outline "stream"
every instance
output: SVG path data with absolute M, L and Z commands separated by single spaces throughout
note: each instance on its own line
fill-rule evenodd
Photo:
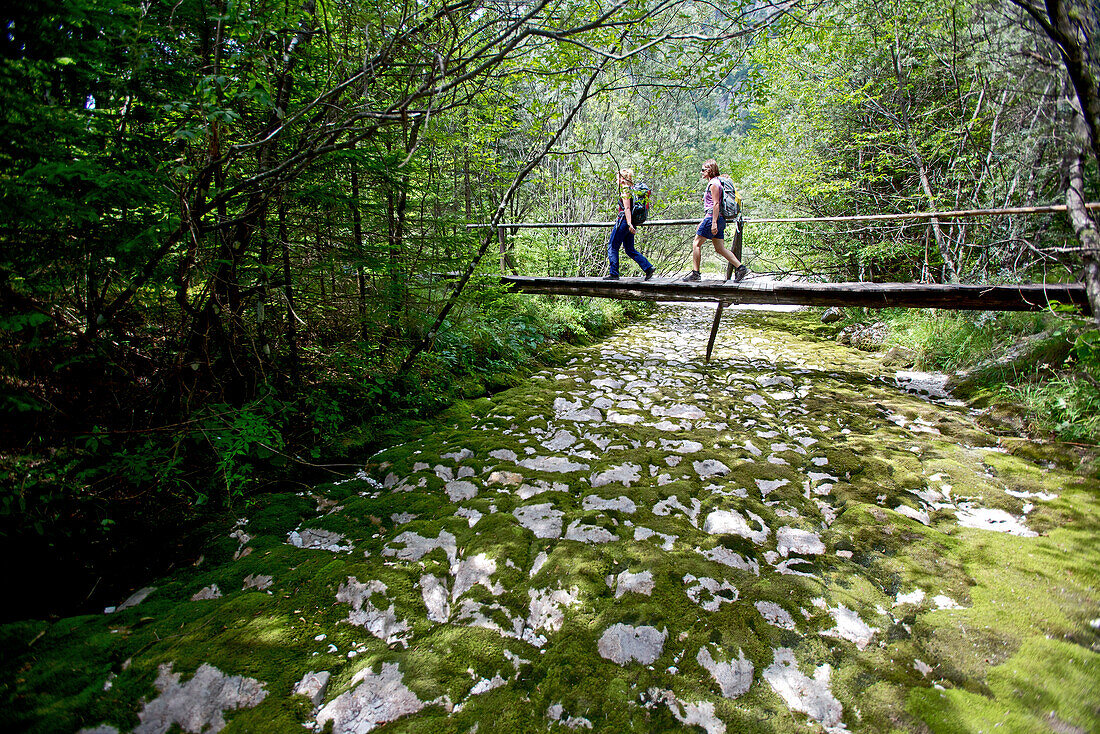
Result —
M 708 732 L 1097 731 L 1100 726 L 1100 497 L 1097 479 L 1069 449 L 1013 436 L 942 392 L 942 378 L 884 368 L 879 356 L 850 349 L 820 335 L 811 315 L 726 310 L 711 362 L 702 360 L 714 307 L 664 305 L 651 320 L 633 324 L 513 389 L 457 407 L 437 430 L 377 454 L 356 476 L 306 492 L 258 501 L 198 564 L 154 583 L 102 614 L 0 627 L 6 718 L 17 730 L 107 733 L 187 731 L 334 732 L 704 731 Z

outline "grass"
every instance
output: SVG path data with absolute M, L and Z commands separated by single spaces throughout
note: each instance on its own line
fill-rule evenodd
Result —
M 1100 342 L 1100 333 L 1092 321 L 1059 313 L 965 312 L 908 309 L 880 311 L 872 319 L 887 321 L 891 329 L 890 345 L 906 349 L 918 369 L 952 372 L 970 371 L 964 395 L 988 404 L 1013 404 L 1013 412 L 1021 412 L 1029 430 L 1036 435 L 1051 435 L 1063 441 L 1100 446 Z M 1014 348 L 1022 355 L 996 364 L 995 360 Z M 850 309 L 847 322 L 869 319 L 856 309 Z

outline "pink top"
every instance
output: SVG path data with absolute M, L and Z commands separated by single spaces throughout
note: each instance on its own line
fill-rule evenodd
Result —
M 711 186 L 716 184 L 721 192 L 721 184 L 719 178 L 716 177 L 709 180 L 703 195 L 703 206 L 705 213 L 711 213 L 715 203 L 711 191 Z

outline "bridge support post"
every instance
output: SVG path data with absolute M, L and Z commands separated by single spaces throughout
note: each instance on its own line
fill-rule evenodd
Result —
M 706 352 L 706 357 L 705 361 L 709 363 L 719 326 L 721 317 L 725 306 L 724 302 L 718 301 L 717 307 L 709 337 Z
M 499 253 L 500 271 L 502 275 L 506 275 L 506 259 L 507 255 L 506 238 L 506 232 L 504 227 L 498 227 L 497 231 L 499 243 Z

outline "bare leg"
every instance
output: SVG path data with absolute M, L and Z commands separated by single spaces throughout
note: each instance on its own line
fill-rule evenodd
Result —
M 714 249 L 716 253 L 727 260 L 735 268 L 739 267 L 742 263 L 724 246 L 724 239 L 714 238 L 713 243 Z
M 693 243 L 692 254 L 693 270 L 697 272 L 700 270 L 701 260 L 701 252 L 702 244 L 705 240 L 705 238 L 697 234 Z

